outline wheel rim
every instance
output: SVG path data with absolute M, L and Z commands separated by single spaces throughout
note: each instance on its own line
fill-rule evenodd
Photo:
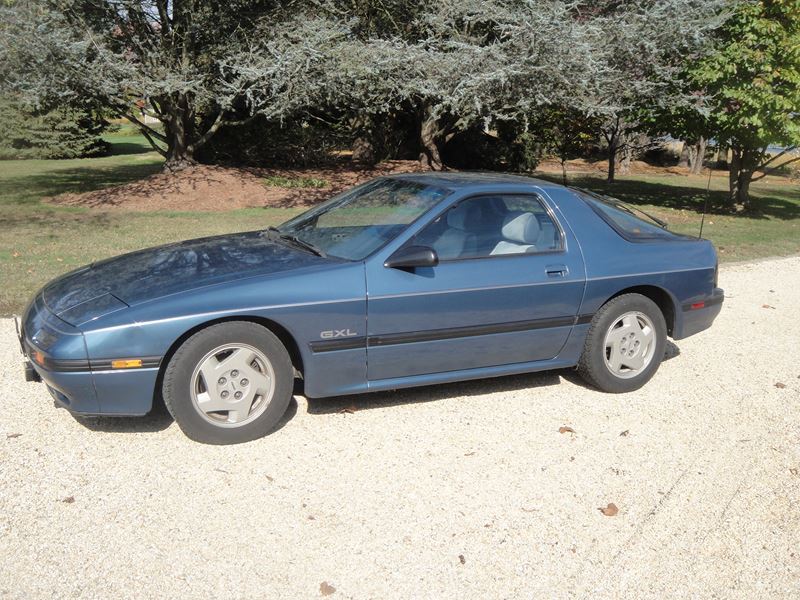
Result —
M 624 314 L 617 318 L 609 328 L 605 337 L 604 350 L 605 365 L 614 376 L 626 379 L 634 377 L 641 373 L 652 361 L 656 345 L 656 335 L 655 328 L 650 318 L 642 312 L 632 311 Z
M 263 352 L 251 346 L 243 344 L 228 344 L 216 348 L 205 355 L 194 369 L 191 381 L 191 394 L 194 407 L 205 420 L 216 426 L 230 428 L 243 426 L 257 419 L 266 409 L 273 397 L 275 388 L 275 377 L 272 365 Z

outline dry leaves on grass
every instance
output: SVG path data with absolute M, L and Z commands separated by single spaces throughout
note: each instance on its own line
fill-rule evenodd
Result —
M 618 507 L 614 503 L 610 503 L 605 507 L 599 507 L 598 510 L 605 516 L 612 517 L 617 515 L 619 511 Z
M 575 430 L 568 426 L 561 426 L 558 431 L 562 434 L 565 433 L 576 433 Z

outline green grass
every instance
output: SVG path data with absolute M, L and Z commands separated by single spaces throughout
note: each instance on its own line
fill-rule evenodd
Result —
M 139 179 L 161 170 L 161 157 L 150 150 L 146 140 L 127 129 L 106 136 L 115 151 L 112 156 L 94 159 L 0 161 L 0 316 L 20 311 L 35 290 L 55 276 L 83 264 L 127 251 L 178 240 L 222 233 L 257 229 L 280 223 L 297 213 L 298 209 L 246 209 L 224 212 L 105 212 L 82 208 L 61 207 L 43 203 L 42 198 L 66 192 L 83 192 Z M 744 260 L 768 256 L 800 254 L 800 184 L 757 182 L 752 191 L 760 213 L 734 216 L 723 212 L 725 178 L 714 177 L 704 235 L 717 244 L 722 260 Z M 610 187 L 600 175 L 574 177 L 570 183 L 613 195 L 637 204 L 667 220 L 674 231 L 697 234 L 705 196 L 706 178 L 671 175 L 624 177 Z M 328 183 L 318 179 L 299 178 L 268 178 L 266 183 L 283 187 L 322 187 Z M 544 174 L 546 178 L 558 179 L 556 175 Z
M 61 207 L 42 203 L 42 198 L 65 192 L 82 192 L 139 179 L 160 170 L 162 161 L 158 154 L 149 151 L 133 153 L 126 144 L 147 143 L 143 138 L 137 142 L 136 136 L 123 135 L 121 142 L 111 135 L 106 138 L 114 145 L 115 155 L 97 159 L 0 161 L 0 316 L 18 312 L 37 289 L 55 276 L 89 262 L 125 252 L 178 240 L 237 231 L 253 230 L 279 223 L 298 213 L 298 209 L 247 209 L 225 212 L 104 212 L 80 208 Z
M 784 180 L 766 183 L 762 180 L 752 185 L 751 192 L 755 209 L 752 213 L 730 214 L 726 207 L 727 178 L 715 175 L 711 180 L 710 193 L 706 193 L 708 176 L 658 175 L 637 175 L 621 177 L 614 184 L 608 184 L 602 175 L 570 175 L 569 184 L 612 196 L 635 205 L 667 222 L 670 230 L 689 235 L 698 235 L 703 209 L 708 202 L 702 236 L 716 244 L 721 262 L 740 261 L 767 257 L 800 254 L 800 184 Z M 538 173 L 539 177 L 561 183 L 561 177 L 550 173 Z
M 313 188 L 317 189 L 327 187 L 328 183 L 326 180 L 312 177 L 296 177 L 274 176 L 270 176 L 262 179 L 265 186 L 272 187 L 277 187 L 294 189 L 301 188 Z

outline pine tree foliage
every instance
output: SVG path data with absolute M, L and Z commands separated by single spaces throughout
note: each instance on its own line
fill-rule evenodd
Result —
M 101 139 L 101 135 L 108 124 L 93 111 L 81 107 L 65 106 L 46 111 L 31 111 L 12 97 L 0 97 L 0 159 L 38 158 L 47 159 L 77 158 L 99 156 L 107 154 L 109 146 Z

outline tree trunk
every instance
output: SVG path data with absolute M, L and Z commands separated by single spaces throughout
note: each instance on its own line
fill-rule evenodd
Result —
M 732 157 L 729 170 L 729 186 L 730 192 L 729 199 L 732 206 L 735 210 L 747 210 L 751 208 L 749 193 L 749 189 L 755 169 L 757 165 L 757 151 L 751 148 L 743 147 L 731 146 Z
M 728 156 L 728 146 L 723 143 L 719 142 L 717 147 L 717 151 L 716 168 L 721 169 L 729 169 Z
M 420 143 L 422 147 L 422 152 L 420 156 L 420 161 L 426 166 L 434 171 L 441 171 L 444 167 L 441 157 L 437 139 L 441 134 L 439 127 L 437 118 L 432 113 L 431 108 L 426 108 L 420 130 Z
M 564 186 L 567 186 L 568 181 L 567 178 L 567 171 L 566 164 L 567 158 L 563 155 L 560 159 L 561 166 L 562 170 L 562 181 Z
M 609 144 L 608 149 L 608 167 L 607 182 L 612 183 L 615 181 L 616 157 L 618 150 L 617 142 L 614 138 Z
M 634 157 L 633 152 L 628 139 L 626 139 L 623 147 L 620 153 L 619 166 L 619 173 L 622 175 L 626 175 L 630 173 L 631 167 L 631 163 Z
M 690 144 L 684 140 L 683 144 L 678 164 L 677 166 L 680 168 L 689 168 L 690 156 Z
M 702 170 L 704 160 L 707 146 L 707 140 L 702 136 L 694 143 L 690 153 L 689 167 L 692 174 L 699 174 Z
M 352 162 L 364 166 L 373 166 L 376 162 L 376 154 L 374 144 L 374 134 L 372 126 L 372 120 L 368 117 L 364 116 L 360 116 L 355 119 L 353 126 L 356 133 L 356 137 L 353 143 L 352 150 Z
M 167 151 L 164 171 L 176 172 L 196 164 L 190 143 L 191 125 L 186 117 L 188 103 L 186 98 L 183 94 L 176 103 L 170 107 L 168 119 L 165 123 L 165 132 L 167 139 Z

